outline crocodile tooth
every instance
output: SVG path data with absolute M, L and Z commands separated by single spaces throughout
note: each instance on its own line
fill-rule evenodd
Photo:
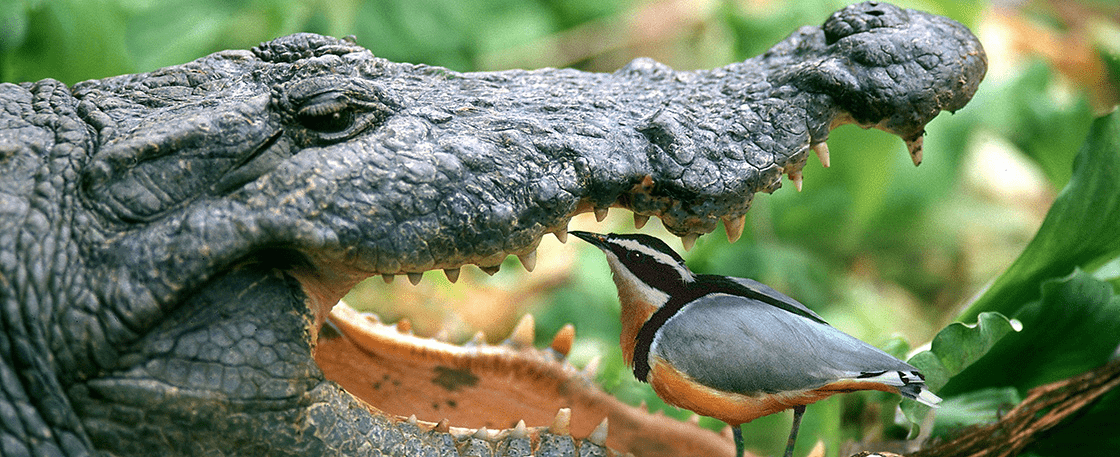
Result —
M 698 425 L 699 425 L 700 421 L 700 415 L 698 414 L 693 414 L 686 420 L 691 423 Z
M 484 332 L 480 330 L 475 333 L 471 339 L 464 345 L 470 347 L 484 346 L 487 341 L 486 336 Z
M 788 175 L 790 179 L 794 184 L 798 192 L 802 192 L 803 180 L 803 173 L 799 170 L 797 171 L 789 171 Z
M 445 343 L 450 341 L 450 335 L 449 331 L 445 328 L 441 328 L 436 334 L 432 336 L 432 340 L 433 339 L 440 342 L 445 342 Z
M 421 282 L 423 275 L 423 273 L 416 272 L 418 273 L 407 273 L 408 278 L 411 284 L 415 286 L 416 285 L 417 285 Z
M 607 217 L 609 209 L 608 207 L 600 207 L 593 210 L 597 222 L 601 222 Z
M 452 283 L 456 283 L 459 278 L 461 272 L 461 268 L 450 268 L 448 269 L 444 269 L 444 273 L 448 280 Z
M 492 276 L 497 273 L 500 269 L 500 263 L 499 265 L 487 266 L 479 266 L 480 269 L 484 272 L 491 276 Z
M 559 408 L 553 422 L 548 429 L 550 433 L 557 435 L 565 436 L 570 435 L 571 417 L 571 408 Z
M 906 140 L 905 142 L 915 167 L 921 164 L 923 157 L 923 138 L 920 134 L 915 140 Z
M 388 284 L 392 283 L 396 275 L 392 274 L 382 274 L 382 278 L 384 282 L 384 283 Z
M 562 243 L 566 243 L 568 236 L 568 230 L 567 223 L 565 223 L 564 227 L 560 228 L 553 232 L 554 236 Z
M 537 260 L 537 254 L 536 249 L 525 254 L 521 254 L 517 256 L 521 262 L 526 271 L 531 272 L 535 269 L 536 264 Z
M 605 446 L 608 434 L 608 418 L 604 417 L 603 419 L 587 438 L 587 441 L 599 446 Z
M 745 225 L 746 214 L 732 218 L 722 218 L 723 222 L 729 243 L 735 243 L 742 235 Z
M 412 330 L 412 325 L 411 321 L 407 318 L 401 318 L 396 324 L 397 331 L 401 333 L 410 333 Z
M 450 422 L 448 418 L 444 418 L 438 422 L 433 428 L 434 432 L 446 434 L 450 432 Z
M 525 439 L 529 438 L 528 431 L 524 420 L 519 420 L 519 421 L 510 433 L 510 437 L 516 439 Z
M 477 439 L 486 440 L 488 441 L 490 439 L 490 435 L 488 431 L 485 426 L 481 426 L 474 434 L 473 437 Z
M 597 375 L 602 358 L 599 354 L 590 359 L 584 367 L 582 371 L 583 375 L 589 379 L 593 379 Z
M 564 357 L 567 356 L 571 349 L 575 334 L 575 327 L 570 323 L 562 327 L 555 335 L 549 347 Z
M 417 418 L 414 413 L 407 419 L 408 424 L 415 426 L 418 422 Z
M 826 142 L 822 141 L 811 145 L 811 147 L 818 157 L 823 167 L 827 168 L 830 167 L 830 161 L 829 150 Z
M 642 229 L 646 225 L 650 218 L 650 216 L 646 215 L 642 215 L 635 212 L 633 216 L 634 218 L 634 223 L 635 229 Z
M 525 314 L 518 322 L 504 343 L 517 348 L 528 347 L 534 342 L 535 336 L 535 320 L 532 314 Z
M 680 237 L 683 247 L 685 251 L 690 251 L 694 246 L 696 242 L 700 235 L 699 233 L 689 233 Z

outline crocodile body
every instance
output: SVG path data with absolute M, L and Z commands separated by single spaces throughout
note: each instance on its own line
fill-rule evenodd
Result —
M 754 193 L 779 188 L 783 173 L 797 178 L 811 150 L 820 150 L 832 127 L 851 122 L 899 134 L 919 161 L 922 127 L 942 110 L 959 110 L 970 99 L 985 71 L 986 59 L 977 40 L 960 23 L 924 13 L 871 2 L 837 11 L 822 27 L 802 27 L 761 56 L 713 70 L 680 72 L 642 58 L 609 75 L 554 69 L 473 73 L 389 62 L 348 41 L 308 34 L 283 37 L 246 51 L 226 51 L 153 72 L 64 85 L 53 79 L 0 87 L 0 455 L 56 455 L 607 455 L 602 438 L 573 439 L 565 426 L 462 434 L 447 426 L 392 418 L 326 380 L 312 356 L 323 323 L 339 298 L 362 278 L 443 269 L 453 276 L 467 263 L 493 269 L 510 254 L 529 259 L 543 234 L 563 235 L 572 215 L 614 206 L 661 218 L 669 231 L 686 238 L 713 231 L 719 221 L 739 230 Z

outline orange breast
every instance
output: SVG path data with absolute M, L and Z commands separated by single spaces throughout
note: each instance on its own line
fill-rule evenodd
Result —
M 621 314 L 621 318 L 622 326 L 620 338 L 620 345 L 624 360 L 628 366 L 634 367 L 633 356 L 635 349 L 637 336 L 642 326 L 650 318 L 657 308 L 643 300 L 634 299 L 630 300 L 622 299 Z
M 765 394 L 751 395 L 723 391 L 699 384 L 658 357 L 654 357 L 651 368 L 650 383 L 658 396 L 668 403 L 678 407 L 690 410 L 702 415 L 712 417 L 734 426 L 751 421 L 757 418 L 786 410 L 798 405 L 806 405 L 816 402 L 834 394 L 862 390 L 877 390 L 898 393 L 897 388 L 874 382 L 851 380 L 842 380 L 814 389 Z

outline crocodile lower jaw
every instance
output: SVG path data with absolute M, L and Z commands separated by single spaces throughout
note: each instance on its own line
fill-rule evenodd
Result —
M 339 291 L 349 291 L 356 278 L 342 275 L 331 280 L 320 273 L 292 272 L 311 298 L 319 332 L 314 337 L 314 360 L 328 379 L 338 383 L 351 395 L 400 421 L 455 436 L 458 440 L 481 439 L 496 442 L 511 436 L 524 436 L 537 441 L 542 433 L 568 435 L 623 452 L 645 449 L 642 455 L 728 455 L 734 450 L 727 428 L 722 435 L 700 426 L 696 420 L 682 422 L 620 401 L 596 386 L 597 359 L 581 369 L 572 365 L 567 357 L 576 333 L 571 324 L 556 334 L 547 348 L 534 348 L 535 328 L 533 315 L 525 315 L 502 344 L 489 345 L 481 332 L 463 346 L 414 335 L 409 320 L 384 325 L 376 315 L 360 313 L 339 300 Z M 744 216 L 723 219 L 730 239 L 737 239 L 743 228 Z M 532 271 L 536 265 L 537 238 L 530 253 L 518 255 L 525 269 Z M 592 212 L 600 223 L 607 215 L 607 209 L 581 205 L 577 213 Z M 563 243 L 567 239 L 567 223 L 551 232 Z M 459 278 L 460 268 L 443 270 L 451 282 Z M 640 229 L 650 217 L 634 213 L 635 225 Z M 419 284 L 423 273 L 407 274 L 412 284 Z M 491 275 L 498 271 L 497 264 L 480 269 Z M 697 236 L 681 237 L 687 247 Z M 388 283 L 395 276 L 383 275 Z

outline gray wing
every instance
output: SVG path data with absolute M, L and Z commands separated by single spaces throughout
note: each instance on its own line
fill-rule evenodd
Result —
M 814 388 L 841 379 L 858 377 L 862 374 L 895 371 L 914 372 L 915 368 L 837 329 L 764 303 L 715 293 L 685 306 L 662 326 L 651 348 L 651 354 L 660 356 L 700 383 L 724 391 L 746 393 L 769 393 Z
M 765 284 L 749 278 L 731 277 L 722 277 L 736 283 L 743 287 L 771 297 L 783 303 L 806 313 L 814 317 L 824 323 L 824 319 L 801 303 L 794 299 L 776 290 Z

